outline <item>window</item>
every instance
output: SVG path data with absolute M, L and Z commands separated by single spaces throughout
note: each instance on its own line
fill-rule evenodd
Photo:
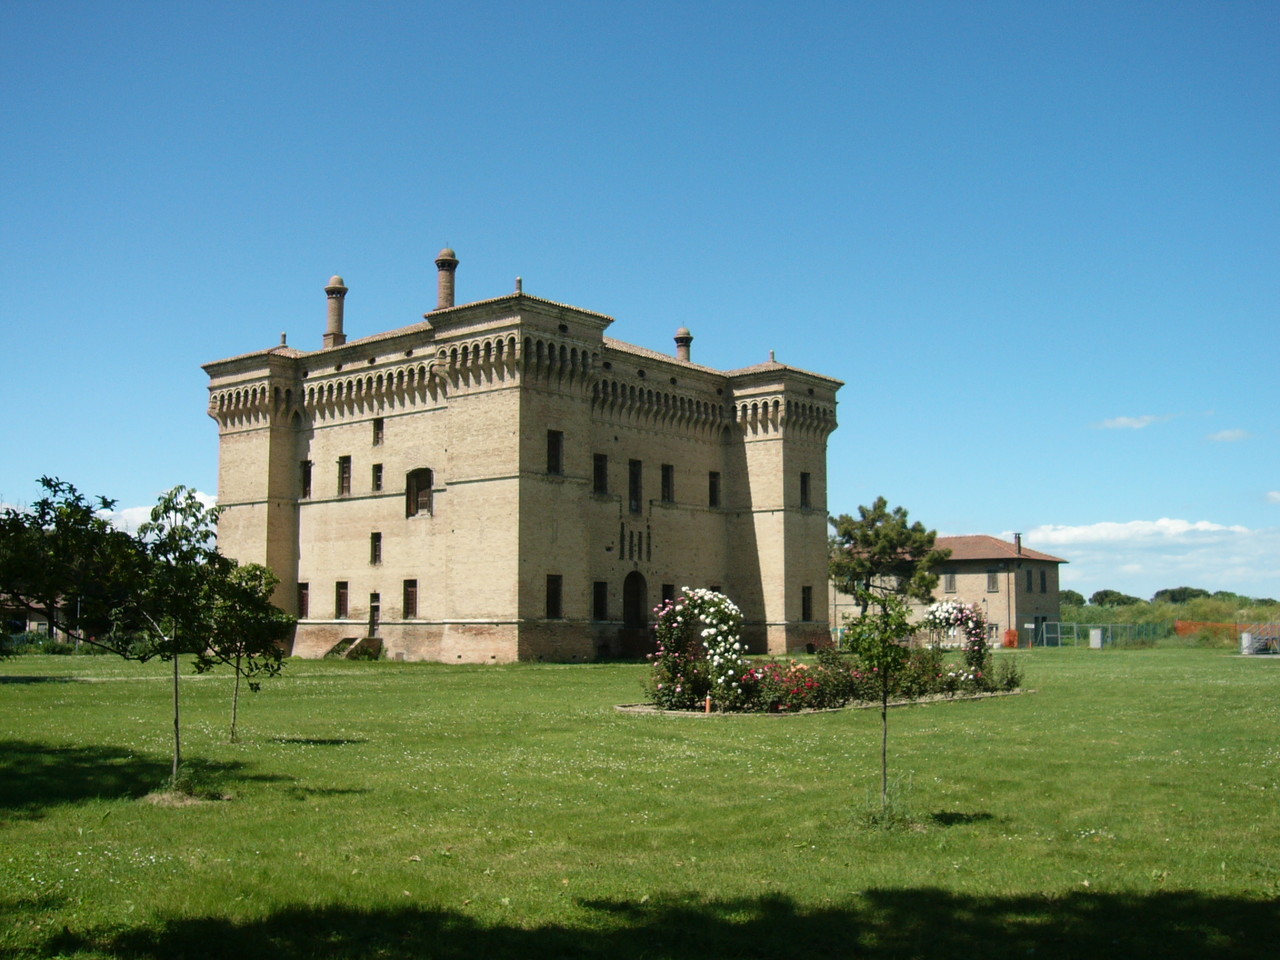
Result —
M 383 488 L 383 465 L 379 463 L 372 465 L 371 488 L 374 492 L 380 492 Z
M 380 618 L 380 594 L 376 593 L 371 593 L 369 599 L 369 614 L 368 631 L 370 636 L 378 636 Z
M 992 593 L 999 592 L 999 574 L 996 572 L 987 572 L 987 592 Z
M 558 475 L 563 475 L 563 442 L 564 436 L 562 431 L 547 430 L 547 474 Z
M 642 460 L 629 460 L 629 505 L 631 512 L 636 513 L 641 512 L 643 495 L 642 490 Z
M 309 584 L 304 582 L 297 583 L 297 615 L 299 619 L 307 619 L 309 616 Z
M 308 460 L 304 460 L 299 463 L 300 474 L 301 497 L 305 499 L 312 497 L 312 461 Z
M 348 596 L 348 581 L 338 581 L 335 586 L 335 619 L 346 619 L 349 613 Z
M 600 495 L 608 494 L 608 456 L 604 454 L 595 454 L 593 458 L 593 493 Z
M 370 533 L 370 563 L 375 565 L 382 563 L 382 535 L 379 531 Z
M 713 471 L 708 474 L 708 505 L 711 507 L 719 507 L 721 502 L 721 478 L 719 472 Z
M 807 472 L 800 472 L 800 504 L 801 508 L 808 509 L 812 507 L 811 498 L 811 474 Z
M 943 573 L 943 587 L 945 593 L 956 593 L 956 574 L 952 572 Z
M 674 602 L 675 598 L 675 588 L 674 584 L 661 584 L 661 598 L 663 603 Z
M 1026 591 L 1029 593 L 1033 591 L 1033 572 L 1029 567 L 1026 571 Z
M 675 498 L 674 493 L 674 466 L 670 464 L 661 464 L 661 501 L 668 503 L 674 502 Z
M 801 591 L 801 621 L 813 621 L 813 590 L 812 586 L 802 586 Z
M 1040 591 L 1042 594 L 1047 593 L 1047 571 L 1044 569 L 1040 569 Z
M 432 490 L 433 484 L 433 472 L 426 468 L 420 468 L 409 472 L 406 476 L 406 517 L 411 517 L 419 515 L 430 515 L 433 510 Z
M 351 490 L 351 469 L 352 465 L 350 456 L 343 456 L 338 459 L 338 495 L 349 495 Z
M 718 585 L 711 585 L 709 588 L 712 592 L 719 593 L 723 592 L 722 586 L 717 584 Z
M 545 615 L 547 619 L 562 619 L 562 576 L 548 574 L 546 578 L 546 610 Z
M 596 621 L 604 621 L 608 619 L 608 583 L 604 581 L 595 581 L 593 585 L 592 608 L 592 618 Z
M 384 433 L 385 425 L 384 418 L 379 417 L 372 420 L 372 445 L 377 446 L 382 445 L 384 440 Z
M 416 579 L 403 580 L 402 607 L 403 619 L 415 619 L 418 615 L 418 583 Z

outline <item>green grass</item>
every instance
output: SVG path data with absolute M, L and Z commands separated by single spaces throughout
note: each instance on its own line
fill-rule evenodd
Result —
M 994 957 L 1274 957 L 1280 945 L 1280 663 L 1197 649 L 1099 650 L 1017 651 L 1034 695 L 894 709 L 890 716 L 890 769 L 909 782 L 913 826 L 888 830 L 865 826 L 866 797 L 878 790 L 879 714 L 864 710 L 796 716 L 665 717 L 616 714 L 611 706 L 640 699 L 642 665 L 463 666 L 299 661 L 241 705 L 241 744 L 226 743 L 230 677 L 185 678 L 184 745 L 200 787 L 231 799 L 168 807 L 141 799 L 166 781 L 170 730 L 164 665 L 136 665 L 105 657 L 20 657 L 0 665 L 0 957 L 618 957 L 973 956 Z

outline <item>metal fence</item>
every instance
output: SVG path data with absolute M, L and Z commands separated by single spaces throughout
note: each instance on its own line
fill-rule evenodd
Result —
M 1048 622 L 1041 625 L 1030 638 L 1032 646 L 1058 646 L 1131 647 L 1150 646 L 1160 639 L 1169 635 L 1173 625 L 1165 623 L 1126 624 L 1122 623 L 1098 624 Z M 1033 631 L 1023 631 L 1029 635 Z

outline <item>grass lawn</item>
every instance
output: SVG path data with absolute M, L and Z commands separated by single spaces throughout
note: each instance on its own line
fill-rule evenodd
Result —
M 1241 658 L 1207 649 L 1017 651 L 1034 695 L 894 709 L 890 715 L 890 769 L 908 776 L 916 827 L 883 831 L 861 825 L 858 815 L 878 788 L 879 715 L 871 709 L 797 716 L 670 717 L 616 714 L 612 705 L 640 700 L 643 665 L 491 666 L 296 661 L 241 706 L 242 743 L 226 743 L 231 678 L 184 676 L 184 748 L 221 799 L 188 806 L 160 806 L 141 799 L 166 780 L 170 731 L 165 666 L 128 664 L 108 657 L 20 657 L 0 665 L 0 957 L 498 957 L 669 958 L 770 957 L 1277 957 L 1280 945 L 1280 658 Z

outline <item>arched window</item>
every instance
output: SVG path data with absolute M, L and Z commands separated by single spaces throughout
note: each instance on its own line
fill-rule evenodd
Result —
M 406 477 L 406 518 L 421 514 L 428 515 L 432 514 L 432 502 L 433 470 L 426 468 L 420 468 L 409 472 Z

